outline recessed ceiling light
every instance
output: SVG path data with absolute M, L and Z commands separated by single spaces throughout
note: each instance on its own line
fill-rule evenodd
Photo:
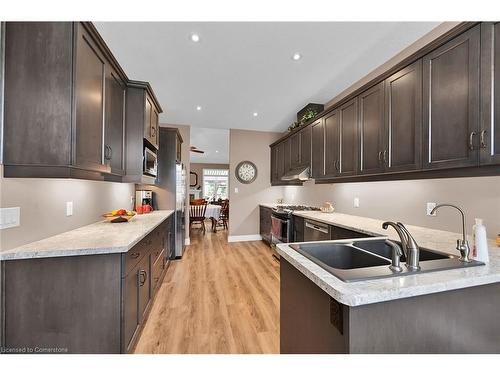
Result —
M 291 60 L 297 61 L 301 59 L 302 57 L 303 56 L 299 53 L 294 53 L 291 58 L 293 59 Z
M 219 153 L 219 151 L 217 150 L 214 152 Z
M 256 113 L 255 111 L 253 114 L 254 117 L 257 117 L 258 115 L 257 111 Z
M 200 41 L 200 36 L 198 34 L 194 33 L 193 32 L 190 36 L 190 39 L 191 41 L 196 43 Z
M 196 109 L 197 111 L 201 111 L 202 107 L 201 106 L 197 106 Z

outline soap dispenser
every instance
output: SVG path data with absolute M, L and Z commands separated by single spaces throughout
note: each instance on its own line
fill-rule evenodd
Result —
M 475 260 L 487 263 L 489 262 L 488 245 L 487 240 L 486 229 L 481 218 L 476 218 L 472 233 L 473 239 L 473 247 L 472 256 Z

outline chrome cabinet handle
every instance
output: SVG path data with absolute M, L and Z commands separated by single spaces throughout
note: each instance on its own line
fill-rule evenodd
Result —
M 378 154 L 378 159 L 380 163 L 382 160 L 382 156 L 383 152 L 381 151 L 379 151 Z
M 142 287 L 145 283 L 147 279 L 147 272 L 144 270 L 139 270 L 138 272 L 138 276 L 139 286 Z
M 487 134 L 487 130 L 482 130 L 480 133 L 480 148 L 484 149 L 488 147 L 487 146 L 485 139 L 485 135 Z
M 140 253 L 138 252 L 133 252 L 135 253 L 131 253 L 130 256 L 134 259 L 138 258 L 140 255 Z
M 473 130 L 470 134 L 469 139 L 469 148 L 470 150 L 474 150 L 475 149 L 474 147 L 473 138 L 476 134 L 475 130 L 474 132 Z
M 113 159 L 112 158 L 112 147 L 111 146 L 107 146 L 109 147 L 109 160 Z
M 335 169 L 338 171 L 340 171 L 340 160 L 335 160 L 334 165 Z
M 387 163 L 387 150 L 384 150 L 383 153 L 383 162 L 386 163 Z

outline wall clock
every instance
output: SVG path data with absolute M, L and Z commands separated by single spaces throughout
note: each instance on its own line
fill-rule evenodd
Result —
M 235 170 L 235 174 L 237 178 L 241 183 L 248 184 L 254 182 L 257 177 L 257 168 L 256 166 L 253 162 L 249 161 L 242 161 L 237 165 Z

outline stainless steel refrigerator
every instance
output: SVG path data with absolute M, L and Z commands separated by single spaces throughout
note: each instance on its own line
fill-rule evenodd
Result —
M 182 257 L 184 251 L 185 231 L 185 219 L 186 185 L 186 174 L 184 164 L 176 163 L 176 186 L 175 229 L 175 257 Z
M 186 186 L 186 174 L 184 165 L 180 160 L 179 146 L 179 142 L 183 142 L 177 129 L 160 127 L 159 134 L 158 165 L 158 173 L 156 185 L 160 189 L 156 189 L 156 204 L 158 209 L 174 210 L 174 216 L 172 232 L 174 233 L 171 240 L 171 258 L 178 258 L 182 257 L 184 251 L 185 233 L 185 210 Z

